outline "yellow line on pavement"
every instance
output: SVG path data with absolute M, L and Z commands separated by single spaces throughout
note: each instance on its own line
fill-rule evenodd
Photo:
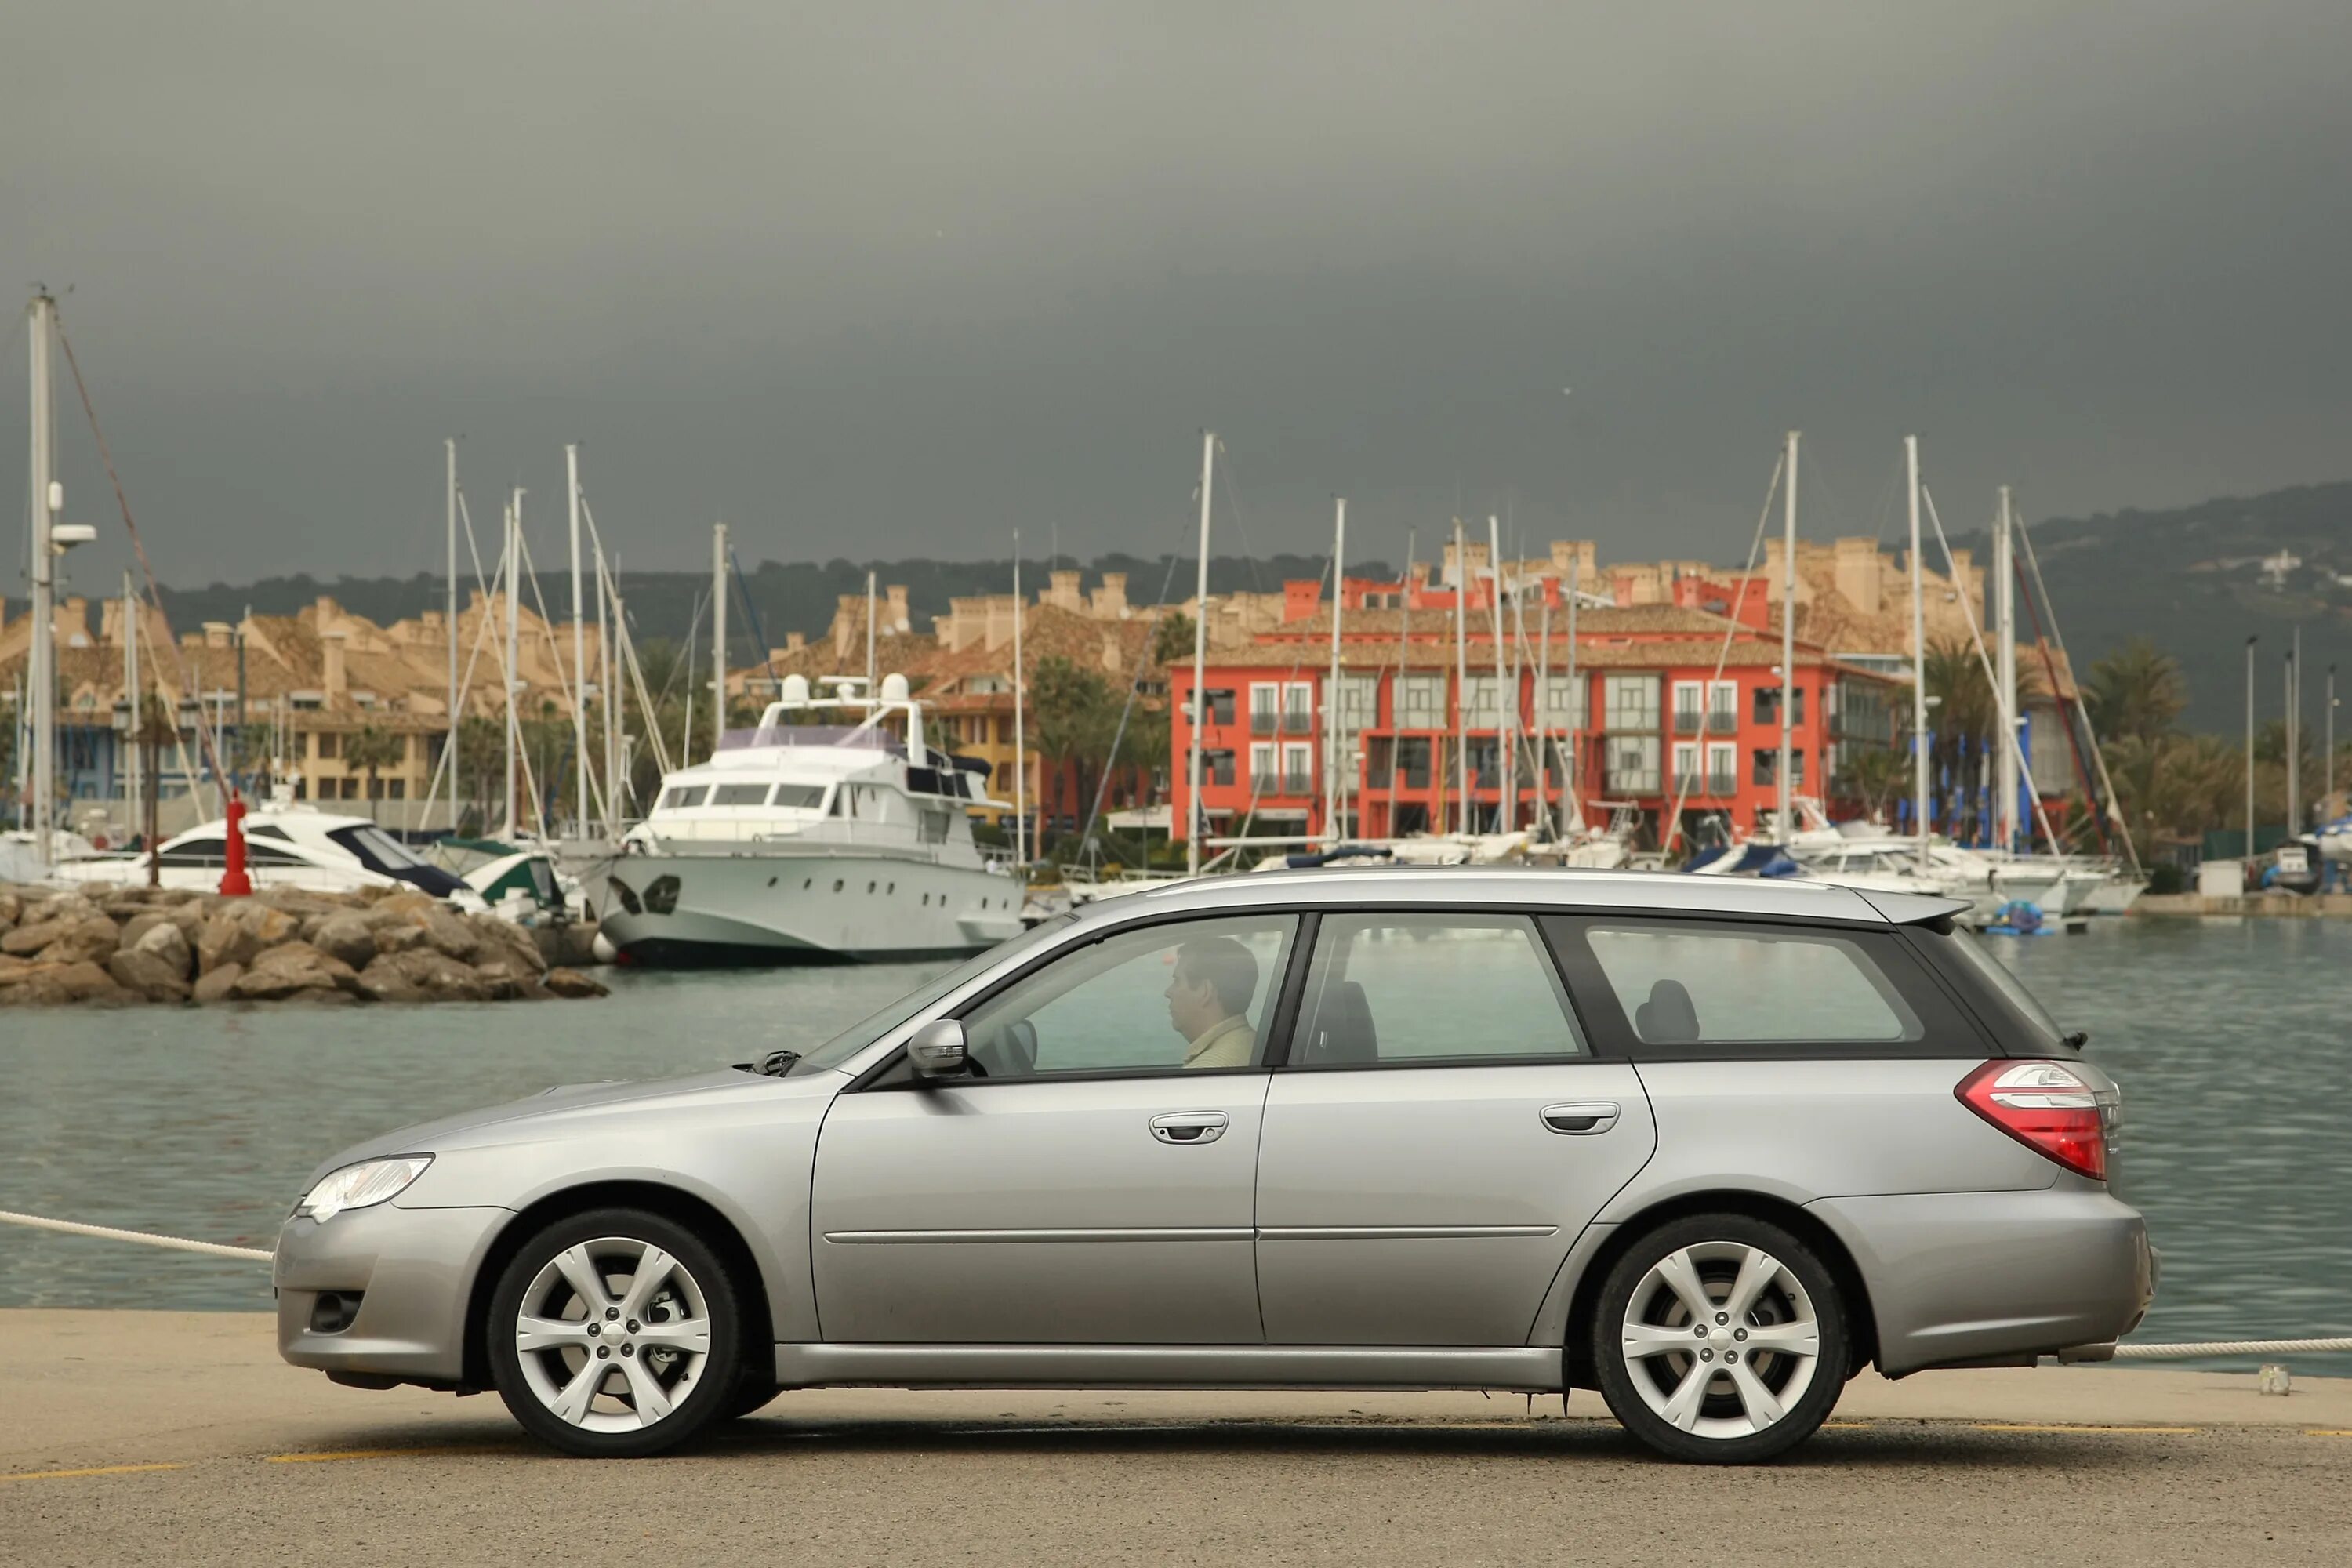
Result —
M 2032 1424 L 1976 1423 L 1978 1430 L 2049 1433 L 2090 1433 L 2190 1435 L 2199 1432 L 2200 1428 L 2189 1426 L 2095 1425 L 2090 1424 Z
M 2352 1429 L 2306 1429 L 2304 1435 L 2320 1436 L 2352 1436 Z
M 502 1450 L 489 1447 L 438 1446 L 417 1446 L 413 1447 L 364 1448 L 335 1451 L 296 1452 L 266 1456 L 268 1462 L 280 1464 L 331 1462 L 369 1459 L 492 1454 Z
M 56 1479 L 76 1479 L 142 1472 L 174 1470 L 186 1467 L 180 1463 L 145 1463 L 94 1468 L 31 1472 L 0 1473 L 0 1482 Z

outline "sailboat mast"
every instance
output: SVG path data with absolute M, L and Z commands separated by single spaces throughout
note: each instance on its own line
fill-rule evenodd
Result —
M 123 676 L 125 695 L 129 705 L 125 732 L 125 772 L 126 836 L 137 832 L 143 818 L 139 807 L 142 786 L 141 746 L 138 740 L 141 725 L 140 674 L 137 644 L 137 601 L 130 571 L 122 575 L 122 599 Z
M 1333 591 L 1329 673 L 1324 698 L 1324 729 L 1326 740 L 1325 803 L 1324 822 L 1326 841 L 1335 846 L 1339 840 L 1339 816 L 1341 796 L 1340 773 L 1345 743 L 1339 698 L 1342 623 L 1344 605 L 1344 554 L 1346 500 L 1335 497 L 1335 531 L 1332 561 Z
M 32 712 L 30 802 L 35 879 L 46 875 L 50 864 L 54 782 L 55 675 L 54 575 L 57 554 L 51 533 L 63 497 L 53 473 L 55 448 L 51 349 L 56 301 L 45 292 L 36 294 L 28 309 L 29 376 L 29 499 L 31 517 L 30 627 L 27 667 Z
M 1586 693 L 1579 682 L 1577 628 L 1580 553 L 1571 553 L 1568 581 L 1568 620 L 1565 653 L 1570 705 L 1565 726 L 1568 742 L 1563 769 L 1562 796 L 1566 816 L 1563 826 L 1581 825 L 1580 806 L 1577 798 L 1579 721 L 1579 709 L 1586 705 Z
M 592 540 L 599 633 L 598 647 L 603 734 L 605 830 L 608 841 L 618 840 L 619 822 L 615 675 L 611 623 L 612 598 L 608 591 L 606 566 L 600 538 Z
M 1999 504 L 1993 536 L 1992 568 L 1995 583 L 1996 655 L 1998 717 L 2001 736 L 1997 747 L 1998 794 L 1993 818 L 1997 843 L 2003 851 L 2014 849 L 2018 834 L 2019 746 L 2018 680 L 2015 647 L 2013 543 L 2011 487 L 1999 487 Z
M 725 681 L 727 673 L 726 632 L 727 598 L 726 569 L 727 527 L 723 522 L 714 523 L 713 541 L 711 600 L 713 614 L 713 660 L 712 752 L 715 757 L 724 735 L 726 721 Z
M 1025 675 L 1022 643 L 1023 601 L 1020 575 L 1020 536 L 1017 529 L 1013 533 L 1013 648 L 1014 714 L 1013 746 L 1015 867 L 1025 878 L 1028 852 L 1026 816 L 1027 795 L 1027 772 L 1025 763 Z
M 1188 805 L 1192 819 L 1187 825 L 1187 874 L 1198 874 L 1201 863 L 1200 840 L 1207 821 L 1201 799 L 1202 781 L 1202 731 L 1209 714 L 1204 683 L 1213 458 L 1216 438 L 1213 431 L 1203 431 L 1200 490 L 1200 515 L 1192 694 L 1192 708 L 1187 763 Z
M 1778 843 L 1785 847 L 1792 838 L 1791 786 L 1795 687 L 1794 626 L 1797 606 L 1796 534 L 1800 432 L 1791 430 L 1786 437 L 1787 487 L 1785 491 L 1782 604 L 1782 679 L 1780 709 L 1780 742 L 1776 780 L 1775 833 Z
M 445 745 L 449 794 L 449 832 L 456 833 L 457 825 L 458 732 L 460 721 L 457 553 L 458 507 L 455 438 L 445 438 L 445 472 L 446 604 L 446 617 L 448 691 Z
M 1508 833 L 1516 827 L 1516 772 L 1513 750 L 1512 695 L 1507 695 L 1506 647 L 1502 610 L 1502 582 L 1498 517 L 1489 514 L 1490 617 L 1495 647 L 1496 740 L 1496 754 L 1500 766 L 1496 831 Z
M 1920 516 L 1920 486 L 1917 437 L 1905 437 L 1908 519 L 1914 701 L 1913 749 L 1914 752 L 1914 801 L 1918 864 L 1924 869 L 1927 863 L 1929 760 L 1924 669 L 1924 595 Z
M 575 834 L 584 835 L 588 811 L 588 736 L 585 687 L 586 664 L 582 577 L 581 495 L 577 444 L 565 444 L 569 518 L 569 542 L 573 660 L 572 703 L 574 710 L 575 792 L 572 815 Z
M 869 569 L 866 574 L 866 695 L 870 702 L 878 696 L 877 660 L 877 586 L 876 573 Z
M 1548 594 L 1539 601 L 1539 625 L 1537 649 L 1537 665 L 1532 704 L 1535 734 L 1533 740 L 1536 773 L 1535 821 L 1545 837 L 1554 837 L 1550 796 L 1549 683 L 1550 635 L 1549 626 L 1550 597 Z
M 1455 695 L 1454 703 L 1456 795 L 1462 831 L 1469 831 L 1470 824 L 1466 745 L 1466 598 L 1468 591 L 1468 574 L 1461 520 L 1454 518 L 1454 600 L 1456 664 Z
M 518 830 L 520 813 L 518 798 L 518 759 L 520 738 L 516 688 L 518 681 L 520 549 L 520 516 L 523 489 L 514 487 L 506 513 L 504 571 L 507 578 L 506 639 L 503 676 L 505 693 L 505 793 L 503 837 L 510 839 Z

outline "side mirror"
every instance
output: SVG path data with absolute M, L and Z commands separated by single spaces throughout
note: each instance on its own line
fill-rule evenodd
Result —
M 961 1020 L 941 1017 L 919 1026 L 909 1039 L 907 1048 L 908 1058 L 918 1080 L 940 1080 L 965 1076 L 968 1065 L 968 1045 L 966 1033 Z

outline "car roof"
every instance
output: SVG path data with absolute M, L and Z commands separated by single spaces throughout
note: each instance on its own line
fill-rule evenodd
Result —
M 1875 924 L 1930 921 L 1969 907 L 1963 900 L 1861 890 L 1802 879 L 1711 877 L 1666 872 L 1513 867 L 1363 867 L 1307 868 L 1200 878 L 1094 903 L 1085 913 L 1105 920 L 1128 912 L 1270 909 L 1308 905 L 1397 903 L 1523 906 L 1531 910 L 1632 911 L 1817 919 Z

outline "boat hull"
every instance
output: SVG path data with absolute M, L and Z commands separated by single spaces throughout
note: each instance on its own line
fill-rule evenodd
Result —
M 1020 933 L 1023 889 L 1009 879 L 982 870 L 882 855 L 847 854 L 792 856 L 623 856 L 612 861 L 593 887 L 603 936 L 622 964 L 672 968 L 902 962 L 966 956 Z

